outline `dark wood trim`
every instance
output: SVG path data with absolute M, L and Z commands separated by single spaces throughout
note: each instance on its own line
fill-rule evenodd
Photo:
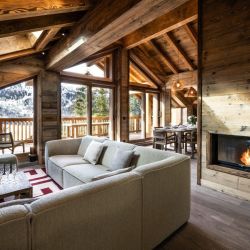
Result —
M 203 52 L 202 43 L 202 0 L 199 0 L 198 3 L 198 80 L 197 93 L 198 97 L 197 110 L 197 184 L 201 186 L 202 172 L 202 165 L 201 167 L 202 161 L 202 50 Z

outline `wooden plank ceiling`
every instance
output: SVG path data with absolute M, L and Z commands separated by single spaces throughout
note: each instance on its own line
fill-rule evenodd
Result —
M 0 67 L 3 62 L 37 53 L 42 54 L 47 62 L 47 68 L 60 71 L 77 63 L 84 60 L 95 53 L 118 44 L 122 45 L 129 50 L 130 60 L 130 84 L 134 86 L 161 89 L 172 75 L 181 73 L 194 71 L 197 67 L 197 19 L 198 13 L 197 0 L 186 0 L 170 1 L 158 0 L 154 2 L 134 0 L 119 1 L 73 0 L 57 0 L 53 1 L 47 0 L 36 1 L 32 0 L 2 0 L 0 4 Z M 84 42 L 75 48 L 69 50 L 79 39 L 84 37 Z M 99 60 L 90 62 L 103 69 L 104 65 Z M 32 35 L 34 31 L 42 31 L 40 37 L 36 39 Z
M 31 0 L 2 0 L 0 3 L 0 63 L 9 60 L 33 54 L 40 53 L 45 54 L 48 49 L 54 46 L 57 41 L 69 33 L 71 27 L 84 16 L 87 10 L 93 8 L 93 4 L 86 0 L 54 0 L 56 1 L 44 0 L 37 1 Z M 43 31 L 39 38 L 32 38 L 34 32 Z

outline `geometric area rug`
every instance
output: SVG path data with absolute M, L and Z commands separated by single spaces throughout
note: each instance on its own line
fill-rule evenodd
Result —
M 33 197 L 37 197 L 51 193 L 55 193 L 63 189 L 49 177 L 46 173 L 46 172 L 45 168 L 36 169 L 32 168 L 33 169 L 25 170 L 24 171 L 24 172 L 33 187 Z

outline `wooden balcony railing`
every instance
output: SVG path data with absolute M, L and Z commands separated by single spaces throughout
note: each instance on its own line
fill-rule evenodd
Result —
M 130 116 L 129 119 L 129 132 L 140 132 L 141 130 L 141 117 L 139 116 Z
M 23 141 L 29 143 L 33 141 L 33 118 L 0 118 L 0 133 L 5 133 L 12 132 L 13 137 L 15 141 Z M 87 117 L 62 117 L 62 138 L 66 138 L 68 137 L 75 138 L 87 135 Z M 105 136 L 109 135 L 110 125 L 110 120 L 108 116 L 102 116 L 98 117 L 92 117 L 92 135 Z M 141 118 L 138 116 L 131 116 L 129 124 L 129 132 L 141 132 Z
M 28 143 L 33 141 L 33 119 L 31 118 L 0 118 L 0 133 L 7 133 L 12 132 L 13 138 L 16 141 L 23 141 Z

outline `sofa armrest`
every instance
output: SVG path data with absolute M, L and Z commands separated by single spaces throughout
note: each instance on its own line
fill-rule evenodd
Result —
M 54 155 L 77 155 L 80 144 L 81 144 L 82 138 L 78 138 L 74 139 L 68 139 L 54 140 L 46 142 L 45 147 L 45 164 L 47 167 L 48 163 L 48 158 Z
M 143 250 L 152 249 L 182 225 L 188 221 L 190 213 L 190 161 L 189 157 L 183 155 L 175 154 L 175 155 L 160 161 L 148 164 L 136 168 L 131 172 L 135 172 L 143 176 L 142 183 L 143 181 L 143 219 L 144 223 L 143 228 Z

